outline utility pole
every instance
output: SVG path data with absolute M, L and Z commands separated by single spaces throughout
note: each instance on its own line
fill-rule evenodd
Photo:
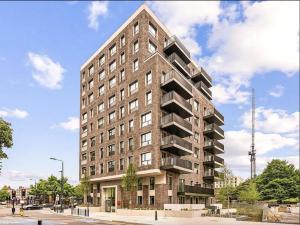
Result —
M 251 179 L 255 178 L 256 176 L 256 158 L 255 141 L 255 91 L 253 87 L 252 90 L 252 137 L 251 150 L 247 153 L 250 155 L 251 171 Z
M 58 159 L 51 157 L 50 159 L 54 160 L 59 161 L 63 164 L 61 164 L 62 166 L 62 170 L 60 171 L 61 173 L 61 191 L 60 200 L 60 204 L 61 212 L 63 212 L 64 211 L 63 202 L 64 184 L 64 180 L 63 182 L 64 176 L 64 165 L 63 160 Z

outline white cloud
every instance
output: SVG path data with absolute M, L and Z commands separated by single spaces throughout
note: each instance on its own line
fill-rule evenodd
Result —
M 106 1 L 94 1 L 90 3 L 88 7 L 88 13 L 89 13 L 88 17 L 89 23 L 89 27 L 95 30 L 98 30 L 99 24 L 98 20 L 99 16 L 106 15 L 108 11 L 108 2 Z
M 4 172 L 3 175 L 5 177 L 9 180 L 12 181 L 26 181 L 30 179 L 34 179 L 37 180 L 42 178 L 42 177 L 34 173 L 22 172 L 23 171 L 13 170 L 9 170 L 11 171 Z
M 193 55 L 201 55 L 201 49 L 200 45 L 196 42 L 196 30 L 198 26 L 206 24 L 210 25 L 217 23 L 219 14 L 221 13 L 220 2 L 216 1 L 152 1 L 148 1 L 148 4 L 151 8 L 168 28 L 169 30 L 180 38 L 187 47 L 192 54 Z
M 17 118 L 22 119 L 26 118 L 29 114 L 26 111 L 15 108 L 17 109 L 14 109 L 13 109 L 4 108 L 0 109 L 0 117 L 13 117 Z
M 58 127 L 62 128 L 66 130 L 73 131 L 77 131 L 75 130 L 79 129 L 79 118 L 75 117 L 69 117 L 68 116 L 67 121 L 63 122 L 60 123 L 53 126 L 52 126 L 53 128 Z
M 273 133 L 298 133 L 299 129 L 299 112 L 294 112 L 290 114 L 286 111 L 281 109 L 274 109 L 270 108 L 258 107 L 255 111 L 255 119 L 256 117 L 255 125 L 257 130 L 261 130 L 262 132 Z M 244 113 L 241 119 L 242 119 L 242 123 L 245 128 L 251 128 L 251 111 L 249 111 Z
M 58 89 L 62 87 L 61 84 L 65 70 L 59 63 L 55 62 L 50 58 L 46 55 L 43 55 L 35 53 L 29 52 L 28 54 L 29 62 L 33 68 L 33 78 L 42 86 L 46 87 L 50 89 Z
M 276 85 L 274 88 L 269 91 L 269 94 L 274 97 L 281 97 L 283 94 L 284 90 L 284 86 L 280 85 Z

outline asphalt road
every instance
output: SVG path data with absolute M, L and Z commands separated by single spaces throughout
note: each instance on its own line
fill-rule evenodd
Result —
M 129 225 L 134 223 L 118 222 L 107 221 L 101 220 L 97 220 L 89 218 L 78 217 L 74 216 L 67 216 L 56 214 L 50 213 L 40 210 L 25 211 L 25 216 L 22 217 L 17 214 L 18 215 L 12 216 L 11 213 L 11 209 L 0 209 L 0 225 L 36 225 L 38 224 L 38 220 L 42 220 L 42 225 L 87 225 L 85 224 L 94 225 Z M 141 225 L 139 224 L 134 224 L 137 225 Z

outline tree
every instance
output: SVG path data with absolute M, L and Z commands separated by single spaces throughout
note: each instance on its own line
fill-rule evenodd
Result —
M 11 148 L 13 145 L 13 136 L 12 138 L 13 129 L 11 128 L 11 124 L 5 121 L 1 118 L 0 119 L 0 159 L 5 159 L 7 158 L 7 154 L 3 151 L 3 148 Z
M 125 190 L 129 192 L 130 196 L 129 206 L 131 209 L 132 197 L 132 193 L 134 190 L 137 184 L 137 179 L 136 170 L 132 163 L 130 163 L 127 170 L 126 169 L 126 173 L 122 178 L 122 186 L 124 189 Z
M 261 175 L 256 178 L 257 188 L 261 196 L 262 200 L 269 200 L 273 199 L 278 200 L 282 200 L 290 198 L 295 198 L 299 196 L 300 190 L 300 174 L 299 170 L 295 169 L 294 165 L 289 163 L 284 160 L 272 160 L 267 166 L 264 170 Z
M 239 200 L 241 201 L 245 201 L 249 203 L 254 204 L 259 198 L 259 194 L 256 188 L 256 184 L 255 181 L 251 180 L 249 183 L 249 184 L 245 189 L 240 191 L 239 194 Z
M 84 199 L 84 204 L 88 203 L 88 196 L 90 192 L 91 182 L 90 184 L 90 179 L 85 173 L 84 176 L 82 180 L 81 181 L 81 187 Z
M 9 188 L 7 186 L 3 186 L 1 190 L 0 191 L 0 201 L 3 202 L 1 201 L 6 201 L 9 196 L 10 196 L 9 192 Z

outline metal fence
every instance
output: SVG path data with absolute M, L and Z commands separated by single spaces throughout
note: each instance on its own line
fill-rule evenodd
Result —
M 83 216 L 87 216 L 88 218 L 89 214 L 89 208 L 71 208 L 71 214 L 74 215 Z

